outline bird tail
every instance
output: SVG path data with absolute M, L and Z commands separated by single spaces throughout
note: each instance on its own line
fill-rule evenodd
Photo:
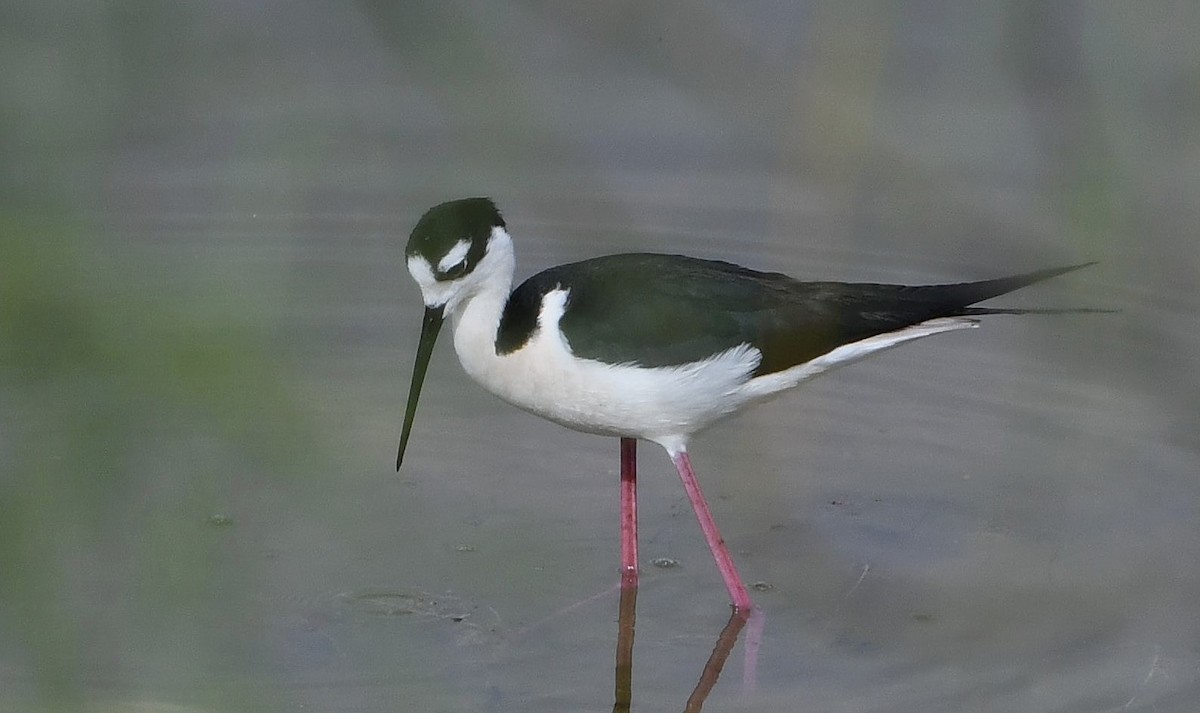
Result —
M 1030 309 L 1014 308 L 1001 308 L 968 307 L 961 309 L 960 316 L 997 315 L 1027 315 L 1031 314 L 1038 315 L 1085 314 L 1112 314 L 1117 313 L 1121 310 L 1098 308 L 1034 308 Z
M 954 296 L 950 298 L 965 307 L 1051 278 L 1096 264 L 1094 261 L 1074 265 L 1045 269 L 1017 275 L 995 279 L 938 286 L 944 296 Z M 964 310 L 963 314 L 1014 314 L 1039 313 L 1039 310 L 1027 310 L 1021 311 L 976 308 L 969 310 Z M 1072 312 L 1080 310 L 1067 310 Z

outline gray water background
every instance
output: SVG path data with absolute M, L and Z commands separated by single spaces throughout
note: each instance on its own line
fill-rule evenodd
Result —
M 1188 3 L 508 3 L 228 3 L 6 3 L 0 12 L 0 709 L 7 711 L 609 711 L 616 632 L 617 441 L 569 432 L 503 405 L 465 377 L 446 342 L 436 352 L 403 474 L 391 469 L 422 305 L 402 265 L 402 243 L 423 209 L 441 200 L 484 193 L 499 201 L 516 241 L 519 279 L 561 262 L 628 249 L 686 253 L 809 278 L 920 283 L 971 279 L 1093 259 L 1099 266 L 1005 298 L 1003 305 L 1115 307 L 1119 314 L 988 319 L 981 329 L 929 338 L 828 376 L 698 436 L 691 454 L 724 533 L 767 618 L 754 690 L 734 654 L 705 711 L 1200 711 L 1200 438 L 1198 434 L 1200 137 L 1200 11 Z M 725 593 L 668 459 L 642 444 L 643 576 L 634 659 L 634 710 L 680 710 L 728 614 Z

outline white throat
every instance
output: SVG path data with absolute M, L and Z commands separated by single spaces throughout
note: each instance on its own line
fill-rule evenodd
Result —
M 501 317 L 511 291 L 515 262 L 512 239 L 503 227 L 495 226 L 489 236 L 483 257 L 470 273 L 459 280 L 446 284 L 420 282 L 427 303 L 440 297 L 444 300 L 446 314 L 451 320 L 455 350 L 465 371 L 476 380 L 489 385 L 483 374 L 496 359 L 495 342 Z M 444 296 L 437 293 L 444 289 Z

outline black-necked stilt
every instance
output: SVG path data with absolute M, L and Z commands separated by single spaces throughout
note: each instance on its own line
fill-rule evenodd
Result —
M 444 315 L 453 318 L 455 348 L 465 372 L 489 390 L 515 406 L 578 431 L 621 438 L 622 569 L 625 583 L 636 583 L 636 439 L 646 439 L 664 447 L 676 467 L 736 609 L 747 610 L 753 605 L 700 490 L 686 451 L 690 436 L 721 418 L 776 395 L 822 373 L 911 340 L 977 325 L 976 315 L 1034 311 L 972 307 L 976 303 L 1084 266 L 1075 265 L 980 282 L 922 286 L 797 281 L 783 274 L 759 272 L 728 263 L 680 256 L 642 253 L 610 255 L 546 269 L 511 291 L 515 253 L 504 221 L 491 199 L 471 198 L 442 203 L 428 210 L 413 229 L 406 249 L 407 267 L 419 286 L 426 307 L 397 457 L 399 470 L 410 433 L 423 379 Z

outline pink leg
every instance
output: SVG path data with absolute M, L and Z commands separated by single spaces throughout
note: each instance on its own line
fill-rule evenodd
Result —
M 621 449 L 620 504 L 621 516 L 621 560 L 622 588 L 637 588 L 638 582 L 636 471 L 637 460 L 636 455 L 637 442 L 635 438 L 621 437 Z
M 749 612 L 754 606 L 746 588 L 737 572 L 736 568 L 714 521 L 696 478 L 685 450 L 668 450 L 669 454 L 679 473 L 702 530 L 731 598 L 733 607 L 737 611 Z

